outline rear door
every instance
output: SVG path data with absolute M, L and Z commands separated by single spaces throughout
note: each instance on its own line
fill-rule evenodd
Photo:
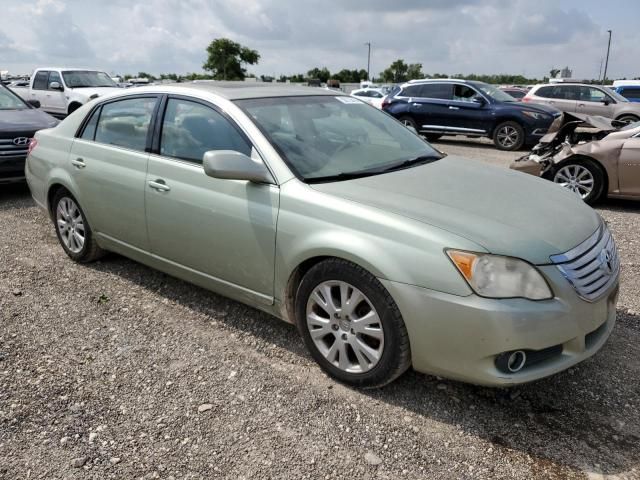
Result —
M 193 98 L 171 95 L 162 108 L 164 116 L 156 131 L 155 153 L 150 156 L 145 188 L 147 221 L 152 253 L 179 266 L 184 271 L 196 272 L 206 287 L 233 296 L 271 304 L 273 296 L 276 222 L 279 203 L 279 189 L 277 185 L 258 184 L 246 181 L 217 179 L 205 175 L 202 165 L 203 153 L 212 150 L 233 150 L 251 156 L 257 161 L 262 161 L 250 141 L 234 121 L 213 105 Z
M 31 93 L 30 98 L 34 100 L 38 100 L 41 104 L 41 108 L 45 111 L 50 111 L 47 102 L 48 83 L 49 71 L 39 70 L 35 74 L 31 88 Z
M 588 86 L 579 86 L 580 95 L 576 112 L 589 115 L 598 115 L 610 118 L 612 118 L 614 114 L 614 110 L 615 100 L 600 88 Z
M 533 93 L 536 103 L 540 103 L 550 105 L 564 112 L 576 112 L 577 105 L 577 101 L 580 95 L 579 90 L 580 87 L 575 85 L 547 85 L 540 88 Z
M 618 170 L 619 172 L 619 186 L 621 194 L 628 195 L 640 196 L 640 134 L 629 139 L 624 143 L 619 160 Z
M 409 107 L 411 113 L 418 126 L 419 132 L 440 132 L 447 131 L 448 122 L 449 120 L 448 111 L 452 93 L 452 85 L 445 83 L 426 83 L 422 84 L 410 85 L 404 89 L 401 95 L 408 97 Z
M 151 139 L 150 126 L 158 100 L 157 95 L 142 95 L 107 102 L 95 109 L 73 144 L 69 158 L 80 204 L 84 209 L 95 232 L 115 241 L 144 250 L 149 250 L 146 223 L 144 199 L 146 173 Z

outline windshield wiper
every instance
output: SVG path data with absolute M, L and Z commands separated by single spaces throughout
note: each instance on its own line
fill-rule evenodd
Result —
M 365 177 L 375 175 L 383 172 L 379 170 L 370 170 L 366 171 L 342 172 L 332 175 L 323 176 L 306 178 L 305 181 L 308 183 L 321 183 L 326 182 L 346 180 Z
M 435 155 L 422 155 L 420 156 L 402 161 L 384 168 L 381 172 L 388 172 L 408 168 L 416 165 L 430 163 L 439 160 L 444 157 Z

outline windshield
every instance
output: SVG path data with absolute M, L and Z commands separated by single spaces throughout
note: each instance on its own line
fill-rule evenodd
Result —
M 24 101 L 22 101 L 19 97 L 3 86 L 0 86 L 0 110 L 20 110 L 29 108 Z
M 513 102 L 517 101 L 516 99 L 507 93 L 491 85 L 484 83 L 473 83 L 472 85 L 478 89 L 484 94 L 492 98 L 497 101 L 502 102 Z
M 65 83 L 67 87 L 72 88 L 95 87 L 117 87 L 117 85 L 105 72 L 91 71 L 64 71 L 62 74 Z
M 381 173 L 396 168 L 404 168 L 421 161 L 439 159 L 442 155 L 418 136 L 390 116 L 352 97 L 340 96 L 300 96 L 239 100 L 235 102 L 250 116 L 280 153 L 296 175 L 308 182 L 338 180 Z

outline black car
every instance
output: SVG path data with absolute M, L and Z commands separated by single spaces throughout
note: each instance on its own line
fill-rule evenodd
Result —
M 382 109 L 432 141 L 444 135 L 465 135 L 471 137 L 490 137 L 498 149 L 505 150 L 518 150 L 525 144 L 535 144 L 546 132 L 553 121 L 562 114 L 558 109 L 544 105 L 523 104 L 494 86 L 481 82 L 450 79 L 440 80 L 414 80 L 394 88 L 383 102 Z
M 24 180 L 25 161 L 28 151 L 30 141 L 36 131 L 47 128 L 51 128 L 59 123 L 55 118 L 38 109 L 38 101 L 28 103 L 3 85 L 0 85 L 0 183 L 10 183 Z

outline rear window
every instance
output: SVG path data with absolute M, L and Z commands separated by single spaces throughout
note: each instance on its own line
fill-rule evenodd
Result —
M 113 145 L 140 151 L 145 151 L 147 135 L 150 122 L 156 102 L 156 97 L 145 97 L 143 98 L 133 98 L 111 102 L 102 106 L 100 115 L 95 133 L 95 142 Z

